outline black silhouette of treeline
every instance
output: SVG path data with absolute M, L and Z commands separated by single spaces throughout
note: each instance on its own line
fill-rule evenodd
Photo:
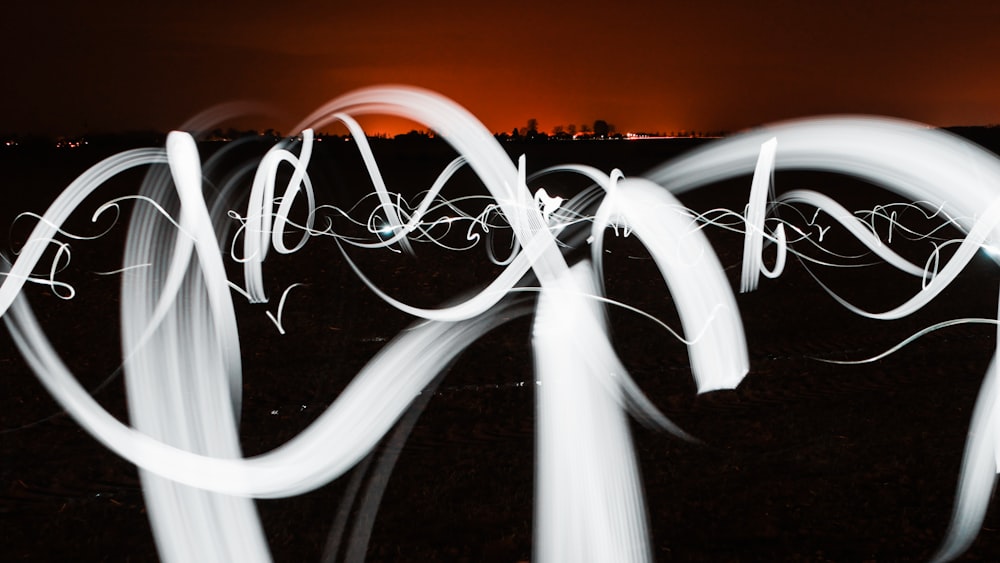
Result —
M 493 134 L 498 141 L 513 143 L 533 143 L 575 141 L 606 141 L 656 139 L 710 139 L 728 136 L 726 131 L 687 131 L 623 133 L 614 131 L 614 126 L 598 120 L 593 128 L 582 126 L 578 132 L 573 125 L 568 128 L 559 125 L 550 133 L 529 128 L 533 120 L 529 120 L 529 127 L 515 128 L 510 132 L 500 132 Z M 106 150 L 122 150 L 138 147 L 163 146 L 167 133 L 158 131 L 127 131 L 116 133 L 102 133 L 71 137 L 55 137 L 44 135 L 14 133 L 0 136 L 0 153 L 11 150 L 54 149 L 68 150 L 86 148 L 100 148 Z M 243 130 L 230 128 L 203 132 L 192 132 L 198 140 L 205 143 L 222 143 L 239 140 L 254 139 L 272 144 L 287 138 L 273 129 L 261 131 L 251 129 Z M 1000 124 L 972 126 L 952 126 L 941 128 L 1000 154 Z M 374 134 L 367 137 L 370 142 L 419 143 L 438 140 L 432 132 L 421 130 L 412 130 L 406 133 L 390 136 L 383 133 Z M 351 135 L 316 133 L 316 140 L 322 142 L 351 142 Z
M 984 126 L 957 126 L 944 128 L 945 130 L 965 138 L 982 146 L 991 150 L 995 153 L 1000 154 L 1000 124 L 995 124 Z

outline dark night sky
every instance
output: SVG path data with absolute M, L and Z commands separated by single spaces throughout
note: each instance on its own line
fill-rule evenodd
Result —
M 217 102 L 256 99 L 274 106 L 275 116 L 245 124 L 284 131 L 322 103 L 353 88 L 384 83 L 412 84 L 437 90 L 464 105 L 494 131 L 509 131 L 535 117 L 541 129 L 605 119 L 620 130 L 736 130 L 784 118 L 831 113 L 869 113 L 901 117 L 938 125 L 1000 123 L 1000 1 L 948 2 L 890 0 L 879 2 L 721 1 L 707 2 L 457 2 L 453 1 L 241 2 L 239 8 L 223 8 L 210 1 L 179 2 L 108 2 L 86 3 L 20 2 L 4 9 L 0 132 L 63 134 L 145 128 L 170 129 Z M 374 129 L 389 129 L 390 124 L 371 122 Z

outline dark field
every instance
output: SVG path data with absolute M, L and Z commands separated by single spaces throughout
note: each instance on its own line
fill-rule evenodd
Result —
M 666 415 L 706 444 L 698 445 L 633 425 L 644 483 L 654 553 L 660 561 L 921 561 L 933 556 L 949 521 L 968 424 L 982 378 L 996 345 L 996 326 L 969 323 L 934 332 L 884 359 L 860 365 L 836 365 L 818 359 L 857 360 L 878 355 L 924 327 L 959 317 L 996 318 L 998 267 L 980 254 L 954 285 L 918 315 L 883 323 L 856 316 L 838 305 L 794 259 L 778 279 L 762 279 L 759 291 L 737 296 L 749 344 L 751 372 L 737 390 L 696 395 L 684 346 L 648 321 L 618 308 L 610 311 L 612 334 L 620 356 L 641 388 Z M 371 561 L 517 561 L 531 558 L 535 418 L 529 317 L 501 327 L 467 350 L 447 373 L 399 455 L 375 521 L 368 557 Z M 42 561 L 145 561 L 157 558 L 135 468 L 101 446 L 60 410 L 33 376 L 4 329 L 0 341 L 2 478 L 0 559 Z M 352 273 L 332 241 L 318 237 L 296 255 L 275 257 L 264 265 L 272 304 L 251 306 L 234 294 L 240 324 L 244 375 L 243 446 L 247 456 L 278 446 L 314 420 L 368 360 L 412 320 L 380 301 Z M 122 378 L 110 378 L 119 364 L 118 277 L 96 275 L 120 267 L 124 223 L 101 239 L 73 242 L 73 261 L 60 278 L 75 284 L 78 296 L 66 302 L 38 284 L 25 291 L 63 359 L 109 411 L 126 419 Z M 498 272 L 481 249 L 456 253 L 418 244 L 416 260 L 384 251 L 351 250 L 351 255 L 386 292 L 415 305 L 433 306 L 490 281 Z M 257 502 L 275 561 L 319 561 L 350 474 L 306 496 Z M 100 148 L 71 151 L 8 152 L 0 157 L 0 225 L 7 227 L 21 210 L 41 212 L 58 191 L 103 155 Z M 514 156 L 525 151 L 530 171 L 560 163 L 583 163 L 636 175 L 699 143 L 694 141 L 505 145 Z M 678 325 L 668 291 L 649 256 L 635 239 L 607 237 L 606 267 L 608 295 Z M 850 269 L 812 267 L 814 275 L 859 306 L 886 310 L 920 290 L 920 282 L 882 264 Z M 391 143 L 374 147 L 390 190 L 413 194 L 431 182 L 451 157 L 436 143 Z M 370 189 L 350 145 L 318 149 L 311 172 L 322 203 L 352 204 Z M 803 187 L 823 190 L 853 211 L 895 201 L 892 194 L 847 178 L 797 172 L 777 174 L 777 192 Z M 749 176 L 689 193 L 681 201 L 698 212 L 723 206 L 741 213 L 751 184 Z M 1000 561 L 1000 510 L 995 497 L 979 538 L 961 561 Z M 742 236 L 711 227 L 706 230 L 734 287 L 739 285 Z M 129 172 L 78 212 L 72 228 L 97 234 L 88 217 L 103 200 L 135 190 L 142 174 Z M 309 285 L 292 291 L 285 308 L 283 336 L 267 318 L 283 288 L 298 281 Z M 23 243 L 32 221 L 21 220 L 3 238 L 5 254 Z M 543 182 L 551 193 L 571 193 L 586 184 L 559 176 Z M 449 198 L 478 190 L 470 173 L 444 191 Z M 833 228 L 826 244 L 850 252 L 861 248 Z M 930 243 L 898 241 L 901 254 L 926 255 Z M 264 148 L 250 145 L 243 156 L 259 155 Z

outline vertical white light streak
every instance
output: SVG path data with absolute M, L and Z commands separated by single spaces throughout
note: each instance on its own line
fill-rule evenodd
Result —
M 995 353 L 982 383 L 974 408 L 969 430 L 969 436 L 964 454 L 952 519 L 944 541 L 932 561 L 938 563 L 956 558 L 970 547 L 981 529 L 1000 470 L 1000 355 Z M 1000 323 L 997 327 L 998 348 L 1000 346 Z
M 536 534 L 534 560 L 543 563 L 568 561 L 637 563 L 651 560 L 641 485 L 618 378 L 625 371 L 609 343 L 598 302 L 591 297 L 596 289 L 587 264 L 582 262 L 554 283 L 544 287 L 539 298 L 532 337 L 538 386 L 536 393 Z
M 777 277 L 784 268 L 786 250 L 783 224 L 779 224 L 775 234 L 778 240 L 777 262 L 773 270 L 766 269 L 763 265 L 763 242 L 765 231 L 765 221 L 769 196 L 773 196 L 773 175 L 775 155 L 777 146 L 777 138 L 771 138 L 762 144 L 753 176 L 749 198 L 745 213 L 745 224 L 744 247 L 740 291 L 744 293 L 756 290 L 759 282 L 759 275 L 762 271 L 770 277 Z
M 166 443 L 197 454 L 235 459 L 241 458 L 237 424 L 242 393 L 242 382 L 236 320 L 220 249 L 202 192 L 201 162 L 193 139 L 186 133 L 173 132 L 167 138 L 167 155 L 172 179 L 180 204 L 180 231 L 140 214 L 131 222 L 125 262 L 154 264 L 136 275 L 122 277 L 122 343 L 127 355 L 125 371 L 131 422 L 135 428 Z M 144 494 L 161 559 L 174 562 L 202 560 L 229 561 L 269 561 L 268 549 L 252 500 L 184 485 L 144 469 L 140 472 Z M 156 257 L 172 246 L 174 254 L 168 265 Z M 159 278 L 168 280 L 160 294 L 154 291 Z M 163 184 L 150 186 L 152 191 L 165 191 Z

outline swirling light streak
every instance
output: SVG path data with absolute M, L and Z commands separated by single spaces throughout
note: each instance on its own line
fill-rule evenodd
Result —
M 101 162 L 72 183 L 44 213 L 0 286 L 0 313 L 29 364 L 62 407 L 102 443 L 141 468 L 147 505 L 160 553 L 165 560 L 268 560 L 268 551 L 252 500 L 304 493 L 337 478 L 366 456 L 460 352 L 507 316 L 510 295 L 522 293 L 529 274 L 539 282 L 533 343 L 539 385 L 535 560 L 645 561 L 651 557 L 637 467 L 624 412 L 684 436 L 642 393 L 616 357 L 603 321 L 603 238 L 610 227 L 637 236 L 656 263 L 677 306 L 699 392 L 735 387 L 750 367 L 736 299 L 701 228 L 717 220 L 688 211 L 671 195 L 740 174 L 755 173 L 742 222 L 745 240 L 740 289 L 754 290 L 758 273 L 778 277 L 789 249 L 782 220 L 769 234 L 765 228 L 772 171 L 784 168 L 809 168 L 858 175 L 919 202 L 927 202 L 968 233 L 945 266 L 930 273 L 888 250 L 874 231 L 824 195 L 799 189 L 771 203 L 810 205 L 834 218 L 876 255 L 902 271 L 930 279 L 912 299 L 886 313 L 867 313 L 833 294 L 848 309 L 875 318 L 896 318 L 916 312 L 950 283 L 977 251 L 1000 243 L 1000 161 L 988 153 L 944 135 L 899 122 L 852 119 L 817 120 L 781 125 L 713 144 L 638 179 L 573 165 L 542 172 L 573 172 L 592 178 L 596 186 L 566 201 L 529 189 L 524 156 L 516 167 L 473 115 L 443 97 L 413 88 L 387 87 L 361 90 L 335 99 L 301 122 L 302 142 L 298 157 L 282 144 L 269 151 L 255 173 L 244 217 L 225 208 L 246 168 L 227 180 L 214 201 L 205 201 L 200 157 L 191 135 L 171 132 L 165 150 L 131 150 Z M 472 168 L 493 198 L 496 211 L 453 216 L 489 232 L 491 214 L 511 228 L 514 247 L 500 274 L 483 289 L 436 309 L 413 307 L 380 290 L 344 252 L 356 275 L 386 302 L 421 320 L 384 347 L 319 418 L 289 442 L 251 459 L 241 456 L 238 437 L 242 370 L 231 288 L 252 302 L 266 302 L 261 271 L 269 250 L 291 254 L 317 235 L 332 235 L 337 244 L 412 250 L 414 241 L 436 241 L 429 230 L 443 221 L 429 216 L 448 180 L 464 164 Z M 137 197 L 155 204 L 136 206 L 127 236 L 122 293 L 122 336 L 131 428 L 107 414 L 81 386 L 58 357 L 20 292 L 68 216 L 108 179 L 131 167 L 164 164 L 152 169 Z M 308 172 L 313 140 L 311 129 L 334 121 L 345 123 L 357 141 L 389 233 L 371 244 L 338 237 L 331 227 L 316 229 L 317 205 Z M 460 153 L 411 210 L 389 192 L 355 117 L 373 113 L 389 114 L 428 125 Z M 1000 397 L 995 355 L 975 405 L 951 526 L 936 560 L 951 559 L 967 548 L 981 526 L 1000 465 Z M 243 255 L 230 257 L 244 266 L 244 287 L 228 280 L 223 261 L 226 235 L 235 221 Z M 591 244 L 591 259 L 570 267 L 560 248 L 584 242 Z M 275 196 L 276 170 L 284 162 L 294 170 L 282 196 Z M 297 225 L 288 218 L 300 190 L 305 193 L 306 223 Z M 761 260 L 764 239 L 778 244 L 778 263 L 768 270 Z M 276 317 L 267 312 L 281 333 L 281 309 L 293 283 L 283 293 Z M 297 244 L 284 245 L 285 233 L 294 228 L 302 232 Z M 349 549 L 351 559 L 363 556 L 365 541 Z M 900 217 L 890 211 L 890 231 Z
M 997 225 L 997 209 L 1000 204 L 1000 159 L 978 147 L 951 135 L 922 128 L 901 121 L 854 118 L 803 121 L 775 126 L 722 141 L 683 157 L 650 173 L 649 178 L 675 192 L 682 192 L 711 182 L 720 181 L 746 172 L 761 143 L 772 137 L 780 138 L 781 150 L 776 156 L 775 169 L 811 169 L 835 172 L 861 177 L 916 202 L 939 202 L 935 207 L 954 218 L 954 223 L 969 234 L 956 254 L 934 279 L 903 305 L 884 313 L 870 313 L 852 305 L 824 286 L 842 305 L 859 314 L 875 318 L 898 318 L 912 313 L 924 306 L 946 286 L 979 249 L 996 245 L 1000 235 Z M 980 529 L 1000 467 L 1000 463 L 985 464 L 982 459 L 998 460 L 995 452 L 1000 451 L 1000 426 L 987 414 L 976 414 L 971 424 L 956 499 L 956 511 L 944 545 L 934 560 L 947 560 L 967 549 Z M 996 393 L 990 382 L 996 378 L 992 366 L 987 374 L 977 402 L 976 412 L 991 412 L 1000 407 Z M 999 354 L 995 351 L 993 366 Z
M 263 287 L 262 265 L 271 246 L 280 253 L 287 254 L 299 249 L 306 243 L 307 235 L 303 235 L 298 244 L 290 249 L 285 246 L 283 240 L 288 213 L 296 195 L 302 185 L 307 196 L 308 214 L 307 230 L 313 226 L 315 205 L 312 187 L 306 170 L 312 153 L 313 133 L 307 129 L 303 134 L 301 154 L 296 156 L 279 145 L 267 153 L 257 171 L 250 194 L 247 214 L 244 226 L 244 252 L 242 259 L 247 292 L 253 303 L 267 302 Z M 276 200 L 274 194 L 278 165 L 283 162 L 291 163 L 295 171 L 287 186 L 276 214 L 271 212 Z

